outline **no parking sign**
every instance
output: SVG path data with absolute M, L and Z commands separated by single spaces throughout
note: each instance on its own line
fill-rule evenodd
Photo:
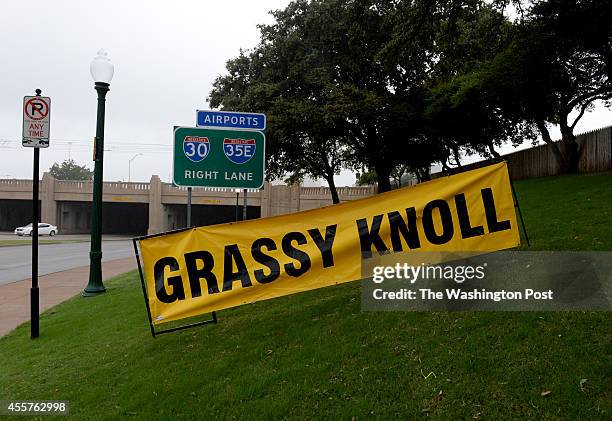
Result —
M 50 108 L 51 101 L 49 97 L 33 96 L 25 96 L 23 106 L 23 119 L 22 142 L 22 146 L 26 147 L 45 148 L 49 147 Z

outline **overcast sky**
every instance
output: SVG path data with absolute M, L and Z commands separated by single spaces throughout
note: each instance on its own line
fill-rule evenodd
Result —
M 21 146 L 21 109 L 24 95 L 33 95 L 36 88 L 42 89 L 43 95 L 51 97 L 51 147 L 41 150 L 41 174 L 54 164 L 70 157 L 80 164 L 92 167 L 92 139 L 95 133 L 96 97 L 88 66 L 99 48 L 105 48 L 116 68 L 107 101 L 104 180 L 128 180 L 128 160 L 138 153 L 144 154 L 132 160 L 131 181 L 148 181 L 153 173 L 169 181 L 172 162 L 172 129 L 174 125 L 195 126 L 195 109 L 208 109 L 206 101 L 213 80 L 225 71 L 225 62 L 238 55 L 239 50 L 253 47 L 260 37 L 256 24 L 272 22 L 268 11 L 286 7 L 290 0 L 236 0 L 208 1 L 182 0 L 161 2 L 107 0 L 103 2 L 30 0 L 26 1 L 2 1 L 0 10 L 0 178 L 32 178 L 32 150 Z M 600 106 L 578 126 L 577 132 L 612 124 L 612 112 Z M 345 173 L 338 178 L 339 185 L 351 185 L 355 180 L 353 174 Z

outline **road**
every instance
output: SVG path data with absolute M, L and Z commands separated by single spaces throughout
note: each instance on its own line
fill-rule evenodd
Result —
M 43 275 L 65 270 L 89 265 L 89 252 L 90 246 L 88 242 L 80 243 L 48 244 L 39 246 L 39 274 Z M 26 279 L 31 277 L 31 245 L 0 247 L 0 285 Z M 134 256 L 133 243 L 129 240 L 113 240 L 111 241 L 103 241 L 102 249 L 103 253 L 103 261 L 107 261 Z

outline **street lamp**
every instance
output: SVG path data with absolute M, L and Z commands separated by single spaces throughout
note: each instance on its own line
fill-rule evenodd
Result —
M 128 167 L 128 182 L 132 181 L 131 180 L 131 162 L 139 156 L 144 155 L 141 153 L 139 153 L 135 155 L 129 160 Z
M 97 295 L 106 291 L 102 281 L 102 269 L 101 265 L 102 255 L 101 244 L 102 216 L 103 165 L 104 143 L 104 132 L 105 100 L 114 72 L 114 67 L 105 51 L 101 49 L 90 65 L 90 71 L 95 83 L 94 87 L 97 92 L 97 114 L 96 135 L 94 139 L 94 164 L 93 199 L 92 208 L 91 223 L 90 266 L 89 281 L 82 294 L 84 297 Z

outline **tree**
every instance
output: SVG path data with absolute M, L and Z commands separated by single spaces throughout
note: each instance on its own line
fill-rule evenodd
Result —
M 495 90 L 507 112 L 520 116 L 537 127 L 544 142 L 550 146 L 557 159 L 560 172 L 577 172 L 580 149 L 574 131 L 578 122 L 598 99 L 609 104 L 612 96 L 612 3 L 608 1 L 588 0 L 535 0 L 518 26 L 511 43 L 489 63 L 487 77 L 489 86 L 496 84 Z M 550 125 L 559 125 L 562 140 L 558 143 L 553 141 L 549 129 Z
M 486 157 L 500 157 L 499 153 L 494 149 L 508 142 L 516 146 L 527 140 L 536 141 L 535 127 L 520 116 L 512 113 L 504 112 L 504 107 L 495 94 L 495 86 L 489 86 L 482 69 L 478 68 L 467 73 L 456 76 L 447 82 L 441 82 L 431 89 L 426 115 L 429 119 L 429 127 L 432 138 L 438 138 L 446 147 L 447 153 L 444 160 L 451 162 L 451 156 L 460 167 L 460 150 L 469 154 L 479 154 Z M 448 170 L 448 163 L 442 162 L 443 168 Z
M 305 175 L 325 179 L 329 186 L 334 204 L 340 201 L 333 178 L 342 168 L 350 165 L 347 148 L 343 140 L 344 133 L 340 129 L 339 116 L 333 113 L 333 103 L 330 98 L 331 84 L 324 44 L 303 34 L 317 27 L 318 17 L 310 13 L 311 5 L 306 1 L 292 2 L 285 10 L 273 12 L 277 23 L 261 26 L 261 43 L 249 54 L 241 53 L 240 57 L 229 62 L 227 68 L 230 74 L 217 78 L 209 98 L 211 106 L 226 109 L 247 109 L 268 113 L 268 157 L 273 169 L 272 177 L 279 178 L 285 173 L 292 174 L 291 180 L 300 179 Z
M 359 186 L 371 186 L 376 184 L 378 178 L 375 172 L 376 171 L 365 171 L 361 172 L 357 172 L 356 175 L 356 185 Z
M 89 170 L 86 166 L 81 166 L 77 164 L 74 160 L 68 159 L 59 164 L 57 162 L 52 165 L 49 171 L 50 175 L 59 180 L 91 180 L 93 176 L 93 171 Z
M 275 24 L 261 26 L 261 42 L 249 55 L 244 54 L 227 64 L 228 74 L 217 79 L 210 95 L 211 107 L 221 106 L 226 110 L 252 107 L 269 114 L 269 145 L 270 157 L 277 169 L 292 173 L 307 172 L 310 176 L 326 178 L 334 195 L 333 175 L 345 167 L 365 166 L 376 171 L 379 192 L 390 190 L 390 173 L 399 164 L 410 165 L 417 158 L 421 167 L 425 156 L 411 153 L 412 144 L 417 144 L 422 149 L 424 90 L 422 84 L 426 66 L 416 61 L 400 69 L 381 54 L 387 45 L 396 5 L 394 0 L 296 0 L 284 10 L 274 12 Z M 405 72 L 415 76 L 411 79 L 404 77 Z
M 444 170 L 450 169 L 450 165 L 460 166 L 461 154 L 477 154 L 487 157 L 500 155 L 495 148 L 509 142 L 516 146 L 527 139 L 535 140 L 534 125 L 526 122 L 523 117 L 506 111 L 496 93 L 496 81 L 488 78 L 488 63 L 511 43 L 514 26 L 504 14 L 505 2 L 483 3 L 477 0 L 441 2 L 439 16 L 432 24 L 436 27 L 433 54 L 439 58 L 432 68 L 433 77 L 429 80 L 425 112 L 429 142 L 438 143 L 437 154 Z

